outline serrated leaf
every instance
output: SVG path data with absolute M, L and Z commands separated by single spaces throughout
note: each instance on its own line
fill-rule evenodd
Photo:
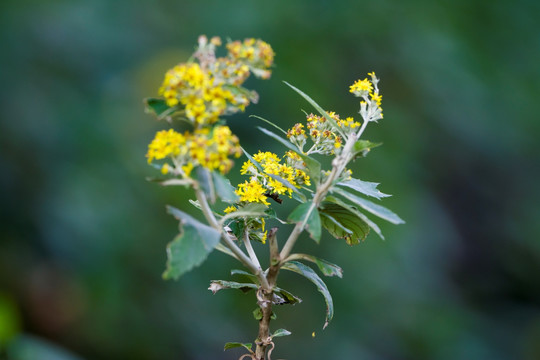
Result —
M 173 207 L 168 206 L 167 211 L 180 221 L 180 234 L 176 236 L 174 240 L 167 245 L 167 262 L 166 269 L 163 275 L 164 279 L 178 279 L 181 275 L 204 262 L 209 254 L 219 242 L 221 234 L 218 231 L 202 223 L 185 213 Z
M 405 222 L 397 215 L 390 210 L 384 207 L 362 198 L 348 192 L 343 189 L 335 187 L 332 191 L 339 194 L 354 204 L 375 215 L 391 223 L 396 224 L 401 224 Z
M 322 226 L 329 231 L 330 234 L 336 238 L 341 239 L 345 239 L 348 245 L 355 245 L 366 238 L 369 232 L 369 226 L 352 212 L 341 206 L 336 204 L 329 203 L 324 205 L 320 210 L 321 216 Z
M 365 195 L 377 198 L 378 199 L 391 196 L 391 195 L 380 192 L 377 188 L 379 183 L 363 181 L 361 180 L 352 178 L 348 180 L 340 182 L 336 185 L 341 186 L 345 186 Z
M 216 195 L 214 187 L 214 183 L 211 174 L 209 170 L 201 166 L 197 166 L 195 173 L 195 177 L 199 184 L 201 188 L 210 202 L 211 204 L 215 203 L 216 199 Z
M 259 130 L 270 137 L 278 141 L 284 145 L 291 150 L 298 154 L 302 159 L 306 165 L 308 172 L 308 174 L 313 180 L 316 184 L 320 182 L 321 165 L 318 161 L 302 153 L 300 149 L 289 141 L 279 136 L 271 131 L 261 127 L 258 127 Z
M 257 285 L 250 283 L 241 283 L 229 281 L 219 280 L 212 280 L 210 286 L 208 290 L 212 291 L 214 295 L 218 291 L 225 289 L 238 289 L 245 293 L 251 290 L 255 290 L 258 288 Z
M 314 206 L 312 209 L 312 203 L 311 201 L 299 205 L 299 206 L 292 211 L 288 218 L 289 222 L 300 223 L 305 225 L 308 232 L 313 240 L 314 240 L 318 243 L 320 242 L 321 232 L 321 221 L 320 216 L 318 211 Z M 311 209 L 311 211 L 308 215 L 308 213 Z
M 365 157 L 369 151 L 373 148 L 380 146 L 383 143 L 373 143 L 367 140 L 359 140 L 354 144 L 353 149 L 353 153 L 356 155 L 360 154 Z
M 235 188 L 231 184 L 229 180 L 222 175 L 214 171 L 212 173 L 212 177 L 215 189 L 220 199 L 225 202 L 230 203 L 234 203 L 238 202 L 239 198 L 235 192 Z
M 372 229 L 377 233 L 380 238 L 384 240 L 384 236 L 383 236 L 381 231 L 377 224 L 376 224 L 372 221 L 365 215 L 353 206 L 338 198 L 331 196 L 327 196 L 324 200 L 341 206 L 353 213 L 365 222 Z
M 279 337 L 291 335 L 291 332 L 285 329 L 277 329 L 271 336 L 272 338 L 277 337 Z
M 306 100 L 332 125 L 334 129 L 335 130 L 341 134 L 344 138 L 346 138 L 345 134 L 344 134 L 342 129 L 338 126 L 334 119 L 332 119 L 324 109 L 313 100 L 313 99 L 303 92 L 289 83 L 285 81 L 284 82 L 285 84 L 291 88 L 300 95 Z
M 224 351 L 230 349 L 239 347 L 243 347 L 252 352 L 252 343 L 247 343 L 231 342 L 227 342 L 224 347 Z
M 283 269 L 295 272 L 305 277 L 313 283 L 315 284 L 318 290 L 323 296 L 325 300 L 327 308 L 326 311 L 326 320 L 323 329 L 325 328 L 332 319 L 334 313 L 332 297 L 331 296 L 326 285 L 318 275 L 309 267 L 299 262 L 295 261 L 289 261 L 282 266 L 282 270 Z

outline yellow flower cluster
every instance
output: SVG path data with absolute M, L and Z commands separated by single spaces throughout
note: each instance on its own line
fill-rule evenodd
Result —
M 258 202 L 269 205 L 266 197 L 286 194 L 291 198 L 293 190 L 271 176 L 272 175 L 276 176 L 285 180 L 293 186 L 299 188 L 303 185 L 311 185 L 310 178 L 303 169 L 303 164 L 300 157 L 295 153 L 291 151 L 286 154 L 287 163 L 281 163 L 281 159 L 275 154 L 270 152 L 259 152 L 252 157 L 262 167 L 262 172 L 250 161 L 244 162 L 241 171 L 241 175 L 251 175 L 250 180 L 240 184 L 236 192 L 240 197 L 240 201 L 251 202 Z
M 163 130 L 156 133 L 155 137 L 149 145 L 148 150 L 146 157 L 148 158 L 148 163 L 151 163 L 154 159 L 158 160 L 163 159 L 169 156 L 178 156 L 183 148 L 186 142 L 186 138 L 181 134 L 176 132 L 172 129 L 167 130 Z
M 189 177 L 192 170 L 195 166 L 202 166 L 210 170 L 217 170 L 224 174 L 229 171 L 233 163 L 229 156 L 240 157 L 241 151 L 237 137 L 233 135 L 229 127 L 225 126 L 217 126 L 211 129 L 207 128 L 194 130 L 194 133 L 187 132 L 180 134 L 172 129 L 159 131 L 149 146 L 147 156 L 149 164 L 154 160 L 160 160 L 168 157 L 172 159 L 173 167 L 167 163 L 162 166 L 162 172 Z
M 270 45 L 263 41 L 250 38 L 243 41 L 244 42 L 236 41 L 232 42 L 227 45 L 229 52 L 234 59 L 247 62 L 252 68 L 255 75 L 267 80 L 271 76 L 271 71 L 267 69 L 272 66 L 274 55 L 274 53 Z
M 178 64 L 167 72 L 158 93 L 165 98 L 168 107 L 178 106 L 180 110 L 184 109 L 185 117 L 193 123 L 196 128 L 210 125 L 216 122 L 220 116 L 243 111 L 250 101 L 256 99 L 255 94 L 250 94 L 247 90 L 239 88 L 252 72 L 257 76 L 266 79 L 270 77 L 271 72 L 268 68 L 272 65 L 274 54 L 270 46 L 261 40 L 247 39 L 242 43 L 238 41 L 232 42 L 227 45 L 229 52 L 227 57 L 217 58 L 215 54 L 216 48 L 221 45 L 221 40 L 215 36 L 209 43 L 206 37 L 202 36 L 199 39 L 199 46 L 194 56 L 198 61 Z
M 309 136 L 313 143 L 312 147 L 305 154 L 312 154 L 316 153 L 323 154 L 334 154 L 340 151 L 343 141 L 342 137 L 335 132 L 332 126 L 325 117 L 309 114 L 307 118 L 306 128 Z M 288 130 L 287 135 L 290 141 L 297 145 L 301 150 L 305 145 L 308 137 L 305 133 L 303 124 L 298 123 Z M 335 121 L 346 136 L 355 130 L 353 130 L 361 125 L 357 122 L 351 117 L 344 119 L 340 119 L 340 116 L 334 112 L 327 112 L 328 116 Z
M 164 98 L 167 105 L 174 114 L 180 114 L 192 124 L 194 131 L 181 134 L 172 129 L 159 131 L 148 147 L 147 159 L 150 164 L 155 160 L 170 159 L 160 167 L 163 174 L 171 173 L 176 176 L 189 177 L 194 167 L 200 166 L 226 174 L 234 164 L 228 157 L 241 155 L 241 150 L 237 138 L 227 126 L 217 125 L 221 116 L 243 111 L 249 103 L 257 101 L 257 93 L 241 87 L 252 72 L 256 77 L 269 78 L 271 73 L 269 69 L 273 62 L 274 52 L 268 44 L 260 40 L 248 39 L 242 42 L 231 42 L 227 45 L 228 53 L 226 57 L 216 57 L 216 48 L 222 45 L 219 36 L 208 40 L 205 36 L 201 36 L 196 51 L 189 62 L 178 64 L 167 72 L 158 93 Z
M 377 85 L 379 81 L 374 72 L 368 73 L 371 78 L 371 81 L 366 78 L 362 80 L 357 80 L 354 84 L 350 86 L 350 92 L 354 94 L 356 97 L 360 97 L 364 99 L 361 103 L 360 113 L 365 121 L 376 121 L 383 118 L 381 105 L 382 99 L 382 95 L 379 94 L 379 90 Z

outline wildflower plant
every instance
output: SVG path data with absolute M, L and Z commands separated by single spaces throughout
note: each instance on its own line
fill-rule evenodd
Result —
M 351 162 L 368 154 L 377 144 L 361 139 L 367 125 L 383 118 L 378 80 L 374 72 L 350 85 L 350 93 L 360 98 L 360 118 L 342 117 L 334 112 L 324 110 L 306 94 L 289 84 L 284 83 L 310 103 L 316 113 L 306 114 L 305 120 L 294 124 L 286 131 L 269 121 L 261 118 L 270 128 L 258 127 L 261 132 L 283 146 L 283 152 L 278 154 L 262 150 L 252 155 L 240 147 L 239 140 L 225 123 L 225 116 L 244 111 L 249 104 L 258 102 L 257 93 L 242 86 L 251 74 L 261 79 L 270 78 L 274 55 L 271 46 L 260 40 L 229 41 L 226 45 L 227 56 L 217 58 L 216 51 L 222 44 L 221 38 L 201 36 L 194 54 L 188 61 L 177 65 L 167 72 L 159 92 L 160 97 L 145 99 L 147 110 L 162 120 L 167 120 L 172 128 L 158 131 L 148 147 L 147 161 L 167 178 L 156 180 L 165 186 L 182 186 L 192 189 L 196 198 L 189 203 L 202 212 L 203 222 L 172 206 L 167 207 L 169 213 L 180 221 L 180 233 L 167 245 L 167 262 L 164 279 L 178 279 L 181 275 L 202 264 L 214 249 L 226 254 L 237 260 L 245 269 L 232 269 L 231 274 L 236 280 L 212 280 L 209 289 L 214 293 L 224 289 L 238 289 L 246 292 L 253 291 L 257 307 L 253 314 L 259 324 L 258 334 L 253 343 L 227 343 L 224 348 L 244 347 L 247 353 L 241 357 L 259 360 L 270 358 L 275 338 L 291 334 L 285 329 L 270 330 L 270 323 L 274 316 L 275 305 L 297 304 L 302 301 L 288 290 L 278 287 L 278 275 L 284 270 L 304 276 L 316 286 L 326 301 L 326 319 L 323 328 L 332 320 L 334 309 L 331 295 L 319 275 L 307 264 L 311 264 L 325 276 L 342 276 L 342 268 L 313 255 L 293 252 L 294 246 L 304 231 L 318 244 L 321 240 L 323 227 L 332 236 L 353 245 L 365 240 L 371 229 L 383 239 L 380 228 L 369 217 L 374 216 L 395 224 L 403 222 L 396 214 L 367 198 L 379 200 L 388 196 L 377 189 L 378 184 L 354 178 L 348 166 Z M 246 179 L 234 188 L 226 177 L 242 154 L 246 157 L 239 170 Z M 277 210 L 286 201 L 298 203 L 285 219 L 279 219 Z M 267 222 L 295 225 L 289 233 L 281 234 L 276 227 L 268 228 Z M 252 246 L 253 241 L 261 243 L 268 249 L 263 262 Z M 328 157 L 332 160 L 330 169 L 322 169 L 319 157 Z

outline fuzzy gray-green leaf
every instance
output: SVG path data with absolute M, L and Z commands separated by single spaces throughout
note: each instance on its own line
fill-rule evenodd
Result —
M 176 236 L 174 240 L 167 245 L 167 262 L 166 269 L 163 275 L 164 279 L 177 279 L 186 272 L 197 266 L 201 265 L 206 259 L 208 255 L 215 247 L 219 243 L 220 237 L 220 233 L 216 230 L 202 223 L 185 213 L 173 207 L 168 206 L 167 211 L 180 221 L 180 234 Z

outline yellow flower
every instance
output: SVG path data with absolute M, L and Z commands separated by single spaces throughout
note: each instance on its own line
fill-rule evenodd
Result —
M 165 163 L 161 168 L 161 172 L 164 176 L 165 175 L 169 172 L 169 164 Z
M 148 147 L 148 151 L 146 155 L 148 159 L 148 163 L 151 163 L 154 159 L 158 160 L 163 159 L 168 156 L 175 156 L 180 154 L 181 150 L 181 146 L 185 144 L 185 137 L 181 134 L 176 132 L 172 129 L 167 130 L 163 130 L 156 133 L 155 137 L 149 145 Z
M 253 202 L 261 203 L 265 205 L 270 205 L 265 195 L 266 189 L 255 179 L 251 179 L 250 182 L 245 181 L 243 184 L 239 184 L 238 189 L 234 191 L 240 197 L 240 201 Z
M 237 209 L 236 207 L 232 206 L 228 206 L 224 211 L 224 213 L 228 214 L 236 211 Z
M 354 84 L 350 86 L 350 92 L 356 95 L 357 96 L 361 96 L 361 95 L 370 93 L 373 89 L 373 85 L 372 85 L 371 81 L 366 78 L 362 80 L 357 80 Z

